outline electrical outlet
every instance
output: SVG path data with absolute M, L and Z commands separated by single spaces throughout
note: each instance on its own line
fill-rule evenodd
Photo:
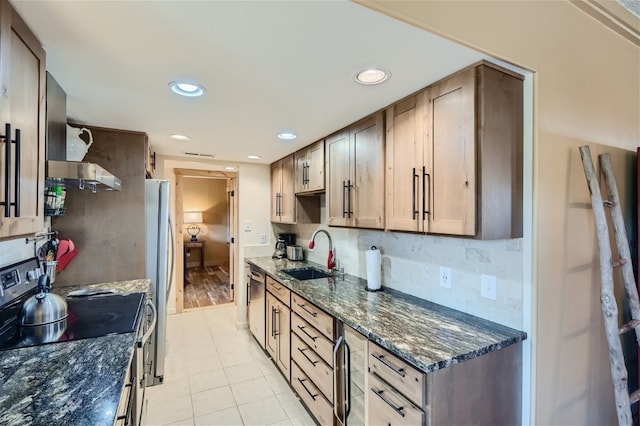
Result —
M 251 232 L 252 228 L 252 222 L 250 220 L 246 220 L 244 223 L 244 232 Z
M 481 296 L 488 299 L 496 300 L 497 293 L 496 276 L 481 274 Z
M 266 235 L 265 233 L 261 233 L 259 236 L 260 244 L 266 244 Z
M 440 267 L 440 286 L 446 288 L 451 288 L 451 269 L 447 267 Z

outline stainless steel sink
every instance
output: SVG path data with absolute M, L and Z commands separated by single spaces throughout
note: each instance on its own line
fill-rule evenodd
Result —
M 310 267 L 300 268 L 282 270 L 282 272 L 298 280 L 306 280 L 326 278 L 331 276 L 331 274 L 316 268 Z

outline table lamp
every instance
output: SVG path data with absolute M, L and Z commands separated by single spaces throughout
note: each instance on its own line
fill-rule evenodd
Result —
M 196 224 L 203 223 L 203 212 L 198 212 L 192 211 L 194 212 L 185 212 L 183 222 L 190 225 L 187 228 L 187 233 L 192 236 L 190 242 L 197 242 L 197 235 L 203 232 L 201 228 Z

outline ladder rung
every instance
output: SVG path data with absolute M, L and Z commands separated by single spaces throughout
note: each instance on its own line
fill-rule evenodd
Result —
M 634 319 L 622 326 L 619 330 L 619 334 L 623 334 L 630 331 L 634 329 L 640 325 L 640 320 L 636 319 Z
M 625 259 L 621 258 L 614 262 L 613 262 L 612 266 L 615 267 L 619 267 L 627 263 L 628 261 Z
M 633 404 L 639 401 L 640 401 L 640 388 L 629 395 L 630 403 L 631 404 Z

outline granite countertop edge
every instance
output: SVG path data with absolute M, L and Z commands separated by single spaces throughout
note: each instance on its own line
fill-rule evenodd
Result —
M 379 345 L 424 371 L 429 372 L 443 368 L 519 343 L 527 338 L 527 333 L 505 326 L 391 289 L 385 288 L 383 292 L 372 293 L 365 291 L 366 280 L 346 274 L 344 281 L 335 278 L 303 281 L 299 281 L 280 271 L 284 269 L 312 267 L 326 271 L 326 267 L 307 261 L 298 261 L 278 260 L 267 257 L 245 258 L 245 261 L 261 269 L 269 276 Z M 421 334 L 416 332 L 410 327 L 415 319 L 407 310 L 415 310 L 423 316 L 433 314 L 434 318 L 431 325 L 445 323 L 443 327 L 432 331 L 422 323 Z M 468 326 L 481 331 L 482 336 L 476 342 L 458 328 Z M 403 336 L 394 335 L 394 324 L 400 324 L 405 332 Z M 357 308 L 370 311 L 359 318 L 355 312 Z M 378 309 L 384 312 L 373 320 L 368 317 L 376 315 Z M 350 304 L 352 309 L 340 307 L 345 304 Z M 442 332 L 444 327 L 444 338 L 437 334 Z M 431 346 L 436 347 L 432 352 Z

